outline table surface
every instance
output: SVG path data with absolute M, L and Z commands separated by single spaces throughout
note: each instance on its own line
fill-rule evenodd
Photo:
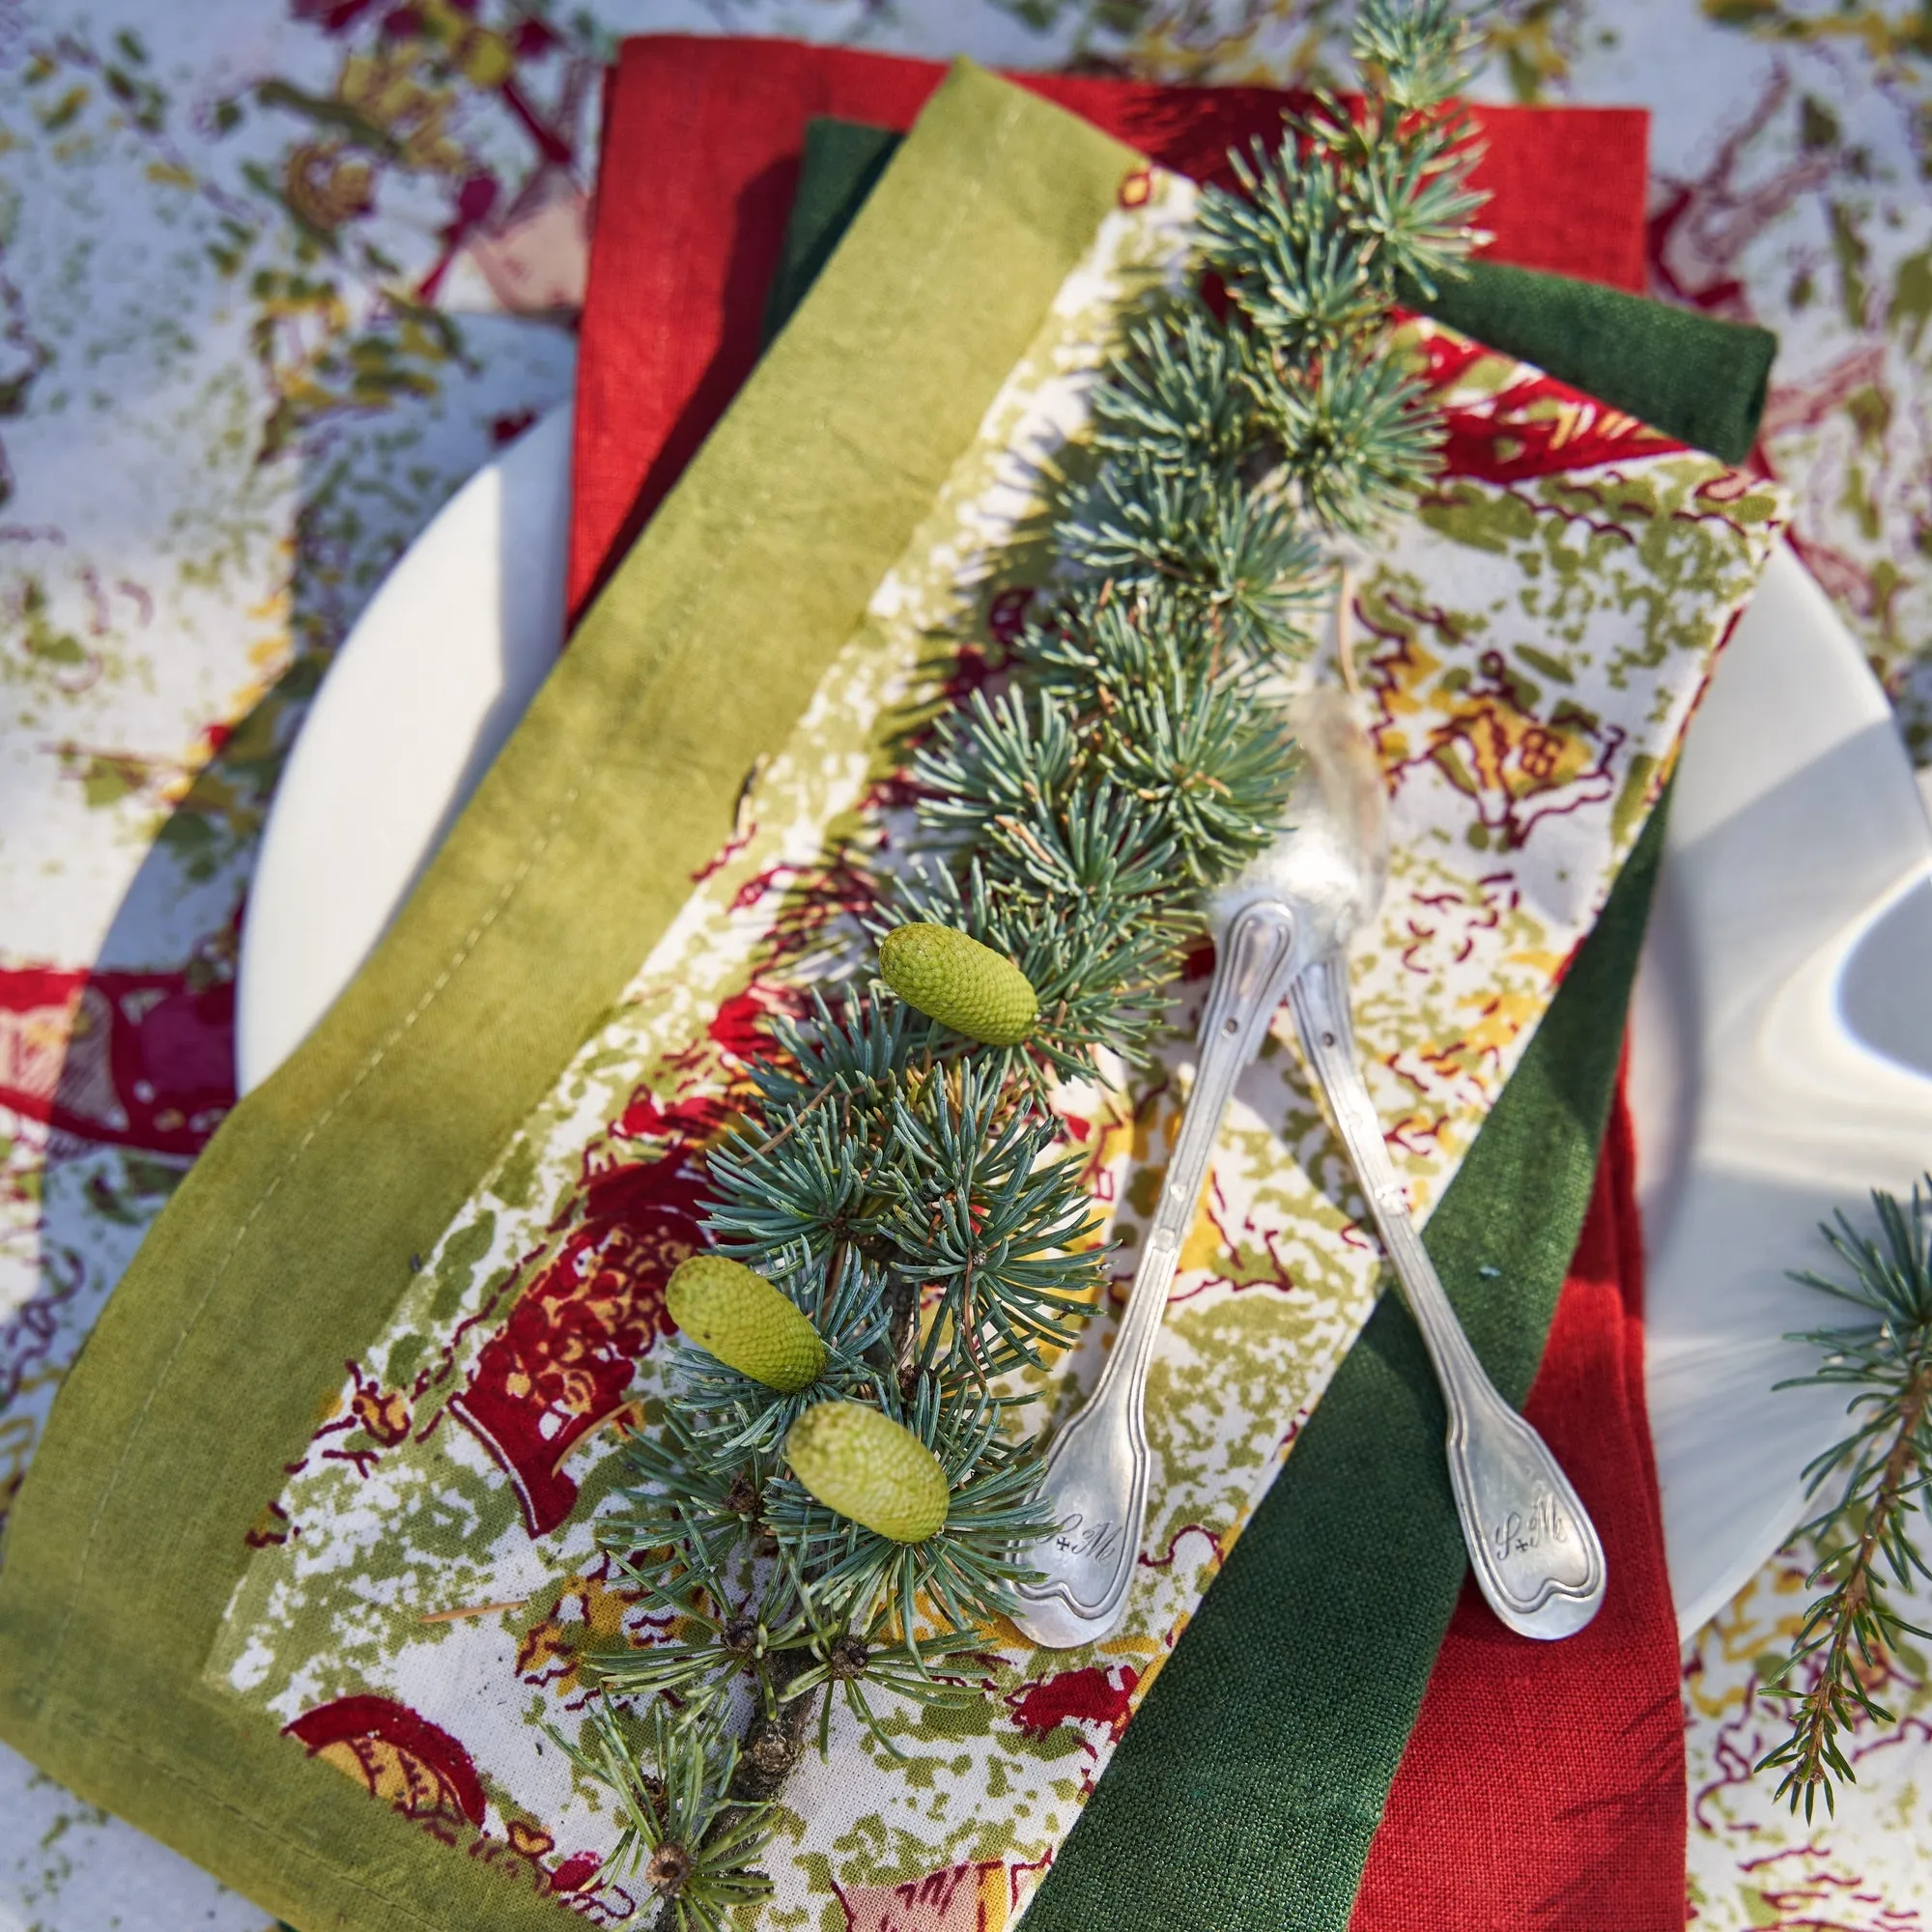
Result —
M 1348 10 L 1281 0 L 596 0 L 554 12 L 506 0 L 206 0 L 160 14 L 150 0 L 0 0 L 0 1508 L 19 1481 L 65 1367 L 230 1090 L 228 1012 L 242 898 L 281 758 L 329 654 L 398 553 L 496 445 L 569 393 L 602 64 L 626 31 L 786 33 L 1029 67 L 1100 58 L 1151 77 L 1283 81 L 1337 57 Z M 1800 552 L 1886 677 L 1918 761 L 1932 758 L 1932 46 L 1917 14 L 1865 0 L 1500 0 L 1485 97 L 1650 107 L 1654 292 L 1780 332 L 1763 448 L 1798 494 Z M 1931 1919 L 1932 1692 L 1919 1656 L 1903 1657 L 1882 1695 L 1907 1721 L 1854 1741 L 1861 1782 L 1830 1819 L 1791 1820 L 1748 1768 L 1777 1729 L 1755 1693 L 1755 1661 L 1782 1650 L 1803 1601 L 1804 1554 L 1777 1557 L 1685 1649 L 1692 1904 L 1699 1932 L 1765 1927 L 1902 1932 Z M 263 1931 L 262 1912 L 0 1749 L 0 1932 Z

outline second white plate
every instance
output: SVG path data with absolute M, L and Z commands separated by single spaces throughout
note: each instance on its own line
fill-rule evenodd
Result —
M 1640 1208 L 1647 1244 L 1647 1382 L 1674 1597 L 1687 1634 L 1713 1616 L 1806 1515 L 1803 1467 L 1845 1432 L 1844 1390 L 1775 1387 L 1816 1367 L 1815 1353 L 1787 1335 L 1846 1321 L 1849 1312 L 1790 1278 L 1790 1269 L 1835 1267 L 1817 1226 L 1841 1206 L 1867 1223 L 1870 1187 L 1905 1192 L 1932 1158 L 1932 1012 L 1921 995 L 1932 957 L 1932 831 L 1884 693 L 1816 583 L 1782 547 L 1722 656 L 1682 751 L 1659 891 L 1632 1012 L 1632 1103 L 1637 1125 Z

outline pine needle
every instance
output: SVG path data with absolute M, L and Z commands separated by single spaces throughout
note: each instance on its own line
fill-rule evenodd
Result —
M 1797 1532 L 1822 1548 L 1806 1585 L 1816 1592 L 1783 1665 L 1763 1690 L 1789 1705 L 1792 1732 L 1755 1767 L 1783 1772 L 1776 1794 L 1810 1819 L 1819 1796 L 1834 1810 L 1836 1784 L 1857 1781 L 1843 1740 L 1860 1721 L 1894 1722 L 1871 1688 L 1900 1637 L 1931 1634 L 1907 1622 L 1890 1602 L 1889 1591 L 1932 1576 L 1914 1534 L 1932 1471 L 1932 1267 L 1928 1267 L 1927 1232 L 1932 1213 L 1932 1175 L 1905 1205 L 1889 1194 L 1873 1193 L 1879 1237 L 1859 1234 L 1842 1212 L 1820 1231 L 1850 1270 L 1848 1282 L 1807 1271 L 1793 1277 L 1867 1312 L 1870 1321 L 1793 1336 L 1820 1348 L 1826 1358 L 1817 1373 L 1781 1385 L 1849 1386 L 1851 1432 L 1807 1467 L 1808 1493 L 1836 1481 L 1835 1500 Z

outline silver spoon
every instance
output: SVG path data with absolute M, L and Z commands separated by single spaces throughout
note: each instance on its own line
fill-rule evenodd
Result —
M 1191 1226 L 1217 1132 L 1236 1077 L 1255 1053 L 1284 992 L 1433 1361 L 1450 1413 L 1446 1446 L 1457 1508 L 1479 1584 L 1500 1620 L 1521 1635 L 1556 1639 L 1583 1627 L 1600 1607 L 1606 1575 L 1601 1543 L 1574 1490 L 1540 1436 L 1497 1394 L 1466 1340 L 1408 1214 L 1354 1050 L 1345 966 L 1350 939 L 1380 902 L 1387 867 L 1383 785 L 1372 752 L 1340 693 L 1319 691 L 1296 706 L 1294 728 L 1305 758 L 1283 836 L 1212 901 L 1218 958 L 1201 1026 L 1199 1065 L 1161 1198 L 1112 1350 L 1090 1399 L 1053 1442 L 1042 1484 L 1057 1527 L 1028 1553 L 1041 1580 L 1021 1586 L 1014 1621 L 1035 1643 L 1064 1649 L 1099 1640 L 1121 1623 L 1144 1523 L 1150 1460 L 1144 1426 L 1145 1381 L 1181 1243 Z

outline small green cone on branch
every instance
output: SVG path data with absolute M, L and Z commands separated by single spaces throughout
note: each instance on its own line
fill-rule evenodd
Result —
M 807 1317 L 774 1285 L 746 1265 L 718 1254 L 698 1254 L 688 1257 L 674 1271 L 666 1289 L 666 1307 L 677 1328 L 730 1368 L 783 1394 L 797 1393 L 817 1379 L 826 1365 L 827 1347 Z
M 954 928 L 928 923 L 912 923 L 893 930 L 879 945 L 882 977 L 903 1000 L 925 1015 L 982 1044 L 999 1047 L 1016 1046 L 1030 1035 L 1038 1012 L 1035 989 L 1013 960 Z
M 836 1401 L 813 1405 L 791 1425 L 784 1445 L 785 1457 L 800 1483 L 822 1504 L 890 1540 L 903 1544 L 921 1543 L 944 1526 L 948 1508 L 948 1482 L 940 1462 L 913 1434 L 882 1412 L 858 1403 Z

